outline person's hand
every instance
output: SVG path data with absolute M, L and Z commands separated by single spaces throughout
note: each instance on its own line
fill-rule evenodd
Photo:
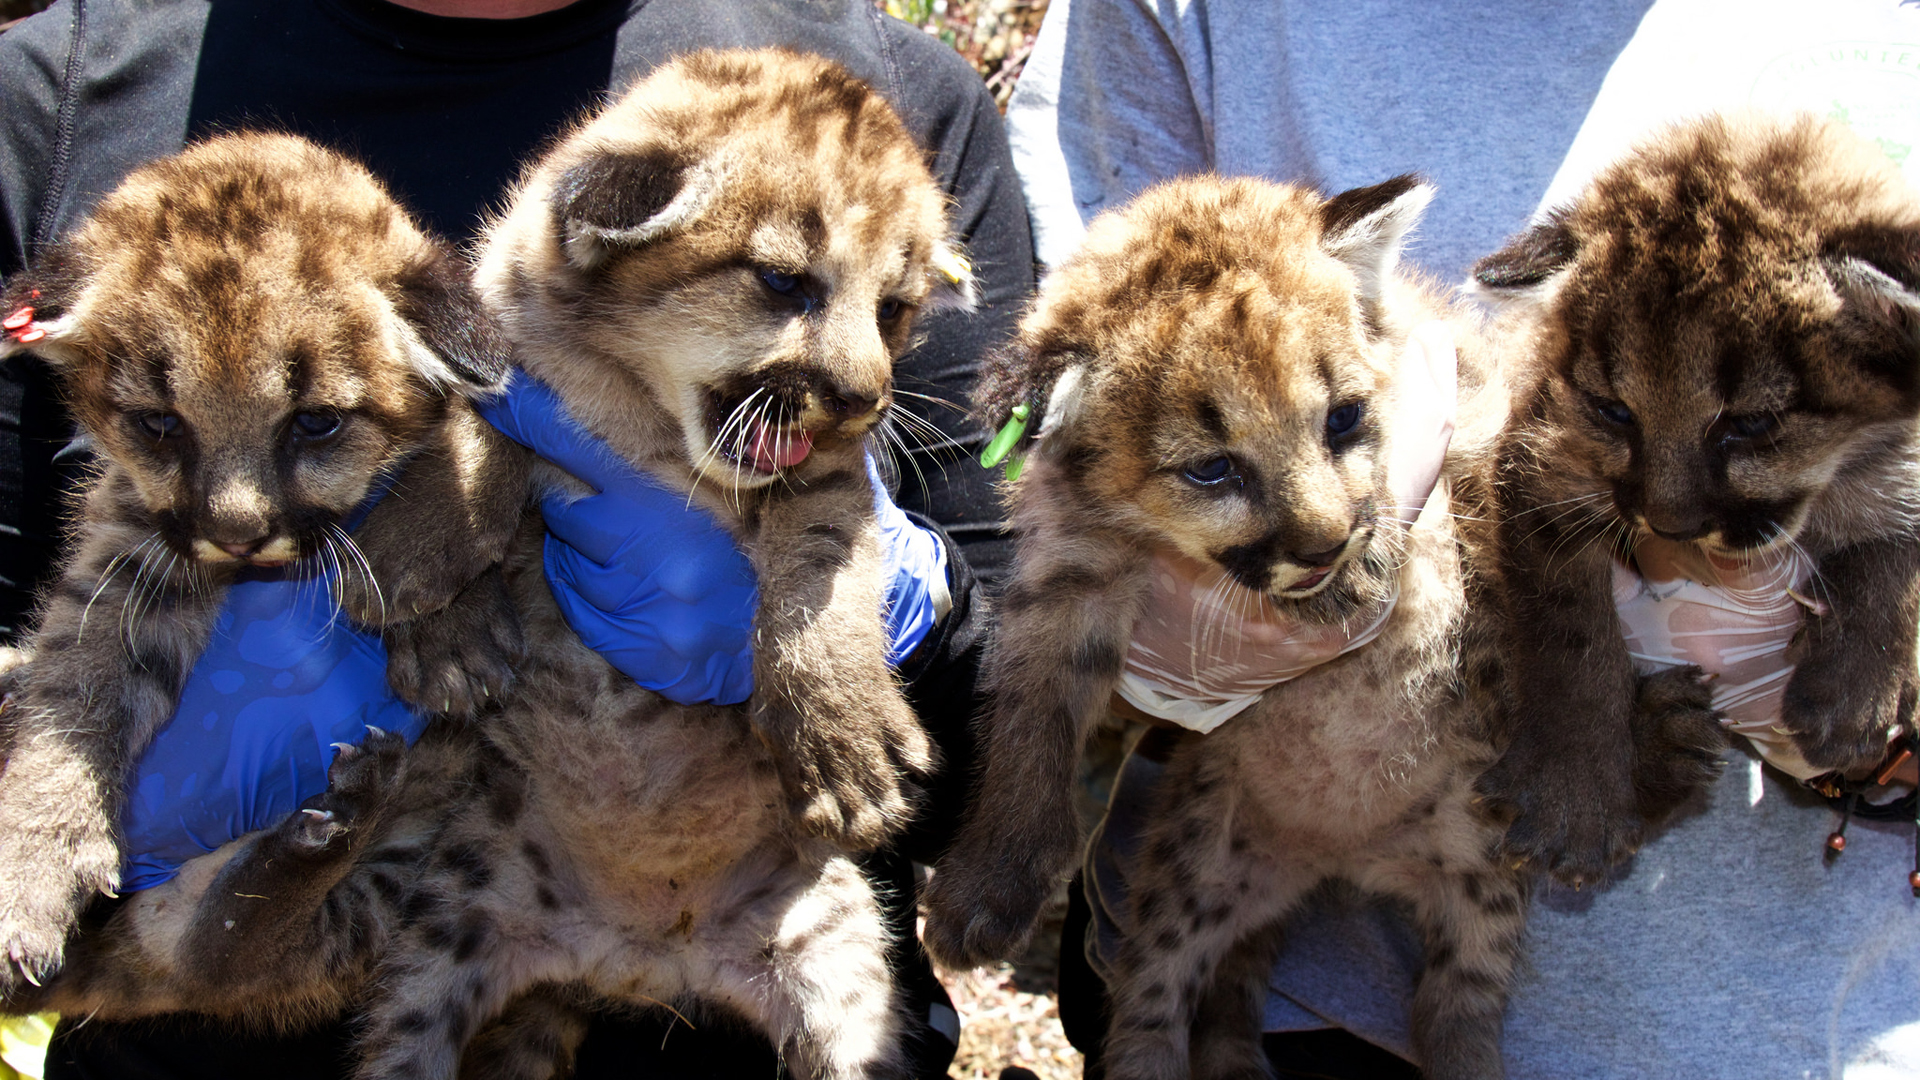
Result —
M 544 553 L 547 576 L 560 611 L 582 641 L 639 684 L 684 704 L 744 702 L 752 692 L 751 634 L 757 595 L 751 565 L 710 515 L 620 461 L 601 441 L 570 417 L 552 389 L 521 372 L 502 396 L 482 403 L 481 412 L 502 431 L 597 490 L 585 499 L 552 494 L 541 503 L 549 534 Z M 944 610 L 945 553 L 935 536 L 913 525 L 886 495 L 869 461 L 887 564 L 891 658 L 896 662 L 912 652 Z
M 892 500 L 870 453 L 866 460 L 884 561 L 885 601 L 890 643 L 888 661 L 896 668 L 909 657 L 951 607 L 946 551 L 938 535 L 914 524 Z
M 370 726 L 401 734 L 411 743 L 425 727 L 427 718 L 399 701 L 387 686 L 387 653 L 378 636 L 352 628 L 338 613 L 325 578 L 299 580 L 243 580 L 234 584 L 208 644 L 189 676 L 173 719 L 159 732 L 135 768 L 124 825 L 126 864 L 121 886 L 129 892 L 169 880 L 184 861 L 210 851 L 247 832 L 271 826 L 326 789 L 334 743 L 361 744 Z

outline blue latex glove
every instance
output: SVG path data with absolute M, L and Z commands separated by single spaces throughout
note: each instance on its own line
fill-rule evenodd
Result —
M 505 393 L 482 404 L 481 413 L 499 429 L 596 489 L 597 494 L 577 500 L 553 495 L 541 504 L 549 532 L 544 553 L 548 581 L 562 614 L 586 644 L 639 684 L 684 704 L 744 702 L 752 692 L 751 633 L 757 594 L 751 567 L 725 531 L 708 514 L 629 467 L 569 416 L 549 386 L 518 372 Z M 890 657 L 896 661 L 909 655 L 935 623 L 935 596 L 945 594 L 945 552 L 937 538 L 912 524 L 888 498 L 869 459 L 888 561 Z
M 866 461 L 884 560 L 886 616 L 890 639 L 888 662 L 896 667 L 909 657 L 945 613 L 948 581 L 946 554 L 940 539 L 933 533 L 914 524 L 892 500 L 870 453 Z
M 171 879 L 181 862 L 212 850 L 243 833 L 275 824 L 327 787 L 326 771 L 333 757 L 332 742 L 360 744 L 369 724 L 416 740 L 428 720 L 392 695 L 386 678 L 387 653 L 378 635 L 356 630 L 337 612 L 326 579 L 284 580 L 278 572 L 261 570 L 233 584 L 209 642 L 187 680 L 178 709 L 137 764 L 125 826 L 125 850 L 131 853 L 123 875 L 123 890 L 144 889 Z

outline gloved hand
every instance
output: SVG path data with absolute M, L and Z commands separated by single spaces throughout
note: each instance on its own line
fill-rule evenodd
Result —
M 177 711 L 137 763 L 126 817 L 124 890 L 140 890 L 169 880 L 184 861 L 214 849 L 244 833 L 273 825 L 325 788 L 335 742 L 359 744 L 369 724 L 416 740 L 428 720 L 395 697 L 387 685 L 387 653 L 378 635 L 357 630 L 338 615 L 325 578 L 289 580 L 265 570 L 233 584 L 207 647 L 189 675 Z
M 1714 676 L 1712 700 L 1728 730 L 1748 738 L 1764 758 L 1785 773 L 1804 780 L 1827 771 L 1807 763 L 1789 734 L 1779 725 L 1784 691 L 1795 670 L 1787 655 L 1804 621 L 1804 609 L 1819 603 L 1805 598 L 1804 590 L 1815 569 L 1803 553 L 1791 547 L 1744 560 L 1707 555 L 1691 545 L 1645 536 L 1633 540 L 1634 564 L 1613 563 L 1613 598 L 1629 652 L 1642 675 L 1689 663 Z
M 584 642 L 639 684 L 684 704 L 743 702 L 752 692 L 751 632 L 757 594 L 751 566 L 712 517 L 618 460 L 604 443 L 572 419 L 550 387 L 522 373 L 514 375 L 506 393 L 481 404 L 481 413 L 500 430 L 597 490 L 581 500 L 552 495 L 541 504 L 549 533 L 543 557 L 550 586 L 563 616 Z M 913 525 L 886 495 L 870 459 L 869 465 L 887 558 L 891 658 L 896 662 L 912 652 L 944 610 L 945 552 L 935 536 Z
M 907 659 L 951 607 L 946 552 L 940 539 L 932 532 L 915 525 L 892 500 L 870 453 L 865 461 L 873 495 L 884 565 L 886 615 L 890 640 L 888 662 L 896 668 Z

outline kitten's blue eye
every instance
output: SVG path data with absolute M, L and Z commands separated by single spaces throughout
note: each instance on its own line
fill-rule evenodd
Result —
M 1620 426 L 1627 426 L 1633 423 L 1634 417 L 1631 409 L 1622 402 L 1610 399 L 1594 398 L 1594 407 L 1597 413 L 1609 423 Z
M 798 275 L 766 269 L 759 272 L 761 279 L 770 290 L 782 295 L 797 295 L 802 281 Z
M 339 414 L 304 411 L 295 414 L 292 421 L 293 429 L 297 435 L 310 439 L 319 439 L 327 437 L 337 432 L 341 425 Z
M 890 298 L 881 302 L 878 311 L 878 318 L 882 321 L 891 321 L 901 313 L 903 305 L 899 300 Z
M 138 422 L 147 433 L 156 439 L 164 439 L 179 435 L 181 431 L 181 421 L 176 414 L 158 412 L 142 414 L 138 418 Z
M 1183 470 L 1184 478 L 1195 485 L 1203 487 L 1213 487 L 1233 477 L 1233 463 L 1229 457 L 1219 456 L 1188 467 Z
M 1338 437 L 1346 434 L 1354 429 L 1362 416 L 1362 407 L 1360 403 L 1350 403 L 1330 411 L 1326 419 L 1326 428 L 1330 437 Z

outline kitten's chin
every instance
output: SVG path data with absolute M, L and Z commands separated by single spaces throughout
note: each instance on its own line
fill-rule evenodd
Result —
M 1395 558 L 1370 544 L 1364 544 L 1327 570 L 1315 584 L 1306 589 L 1272 590 L 1268 594 L 1275 608 L 1305 623 L 1329 624 L 1346 622 L 1361 614 L 1377 612 L 1377 606 L 1394 594 Z

